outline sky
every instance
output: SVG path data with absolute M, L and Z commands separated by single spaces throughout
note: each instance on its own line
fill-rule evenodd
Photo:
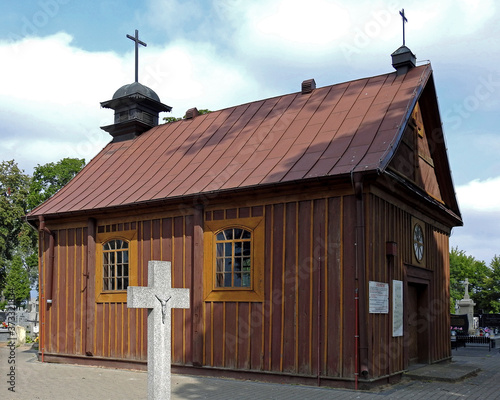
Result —
M 100 1 L 56 0 L 25 0 L 0 2 L 0 161 L 15 160 L 26 173 L 31 174 L 36 166 L 70 157 L 84 158 L 88 163 L 111 139 L 100 127 L 113 123 L 113 111 L 101 108 L 99 103 L 110 99 L 118 88 L 134 81 L 134 43 L 125 36 L 138 30 L 140 39 L 148 44 L 139 51 L 139 81 L 153 89 L 164 103 L 174 108 L 169 116 L 182 117 L 188 108 L 215 110 L 265 98 L 299 91 L 302 80 L 314 78 L 318 87 L 391 72 L 391 53 L 402 45 L 402 20 L 398 12 L 404 8 L 408 22 L 405 26 L 406 45 L 416 54 L 417 64 L 431 60 L 451 170 L 465 227 L 453 228 L 449 245 L 489 264 L 495 255 L 500 255 L 500 130 L 497 125 L 500 112 L 500 4 L 492 0 L 408 0 L 404 1 L 302 0 L 190 0 L 107 0 Z

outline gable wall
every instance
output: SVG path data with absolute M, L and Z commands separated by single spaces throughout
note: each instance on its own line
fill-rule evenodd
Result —
M 404 337 L 392 337 L 392 304 L 389 303 L 389 314 L 368 314 L 371 336 L 368 341 L 372 344 L 370 355 L 374 375 L 379 376 L 403 370 L 408 367 L 409 348 L 413 339 L 409 337 L 408 321 L 412 320 L 418 323 L 419 334 L 429 336 L 428 362 L 433 362 L 450 357 L 449 328 L 449 234 L 432 219 L 394 199 L 377 192 L 368 196 L 367 239 L 367 280 L 388 283 L 391 291 L 389 299 L 392 300 L 392 280 L 403 281 L 405 315 Z M 428 279 L 428 303 L 420 306 L 420 314 L 416 317 L 407 307 L 409 300 L 407 296 L 409 282 L 423 282 Z M 412 230 L 415 220 L 424 225 L 424 258 L 421 263 L 417 262 L 414 255 Z M 386 254 L 386 242 L 395 242 L 397 246 L 397 255 L 391 263 Z M 426 325 L 421 321 L 422 317 L 426 320 Z M 379 337 L 386 337 L 381 341 Z

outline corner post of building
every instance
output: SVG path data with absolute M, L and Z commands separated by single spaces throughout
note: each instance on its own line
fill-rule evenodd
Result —
M 49 234 L 49 239 L 48 250 L 44 248 L 40 253 L 40 272 L 39 276 L 40 298 L 40 340 L 41 362 L 44 362 L 44 357 L 47 339 L 46 336 L 46 324 L 47 312 L 51 303 L 45 301 L 49 298 L 52 299 L 52 280 L 54 257 L 55 233 L 46 227 L 44 216 L 39 216 L 39 224 L 38 228 L 39 232 L 39 243 L 45 244 L 45 234 Z M 47 250 L 48 252 L 48 256 L 46 260 L 45 253 Z
M 55 237 L 55 233 L 46 227 L 45 219 L 43 215 L 39 216 L 39 228 L 40 232 L 46 232 L 49 236 L 48 262 L 46 266 L 46 276 L 44 282 L 44 293 L 46 301 L 45 309 L 48 309 L 52 303 L 53 279 L 54 257 Z
M 367 310 L 367 298 L 366 271 L 365 232 L 365 218 L 363 173 L 352 173 L 352 182 L 354 189 L 356 201 L 356 226 L 355 230 L 356 244 L 356 288 L 358 289 L 359 307 L 358 315 L 359 339 L 359 364 L 357 367 L 363 378 L 367 378 L 369 374 L 367 328 L 366 328 L 368 319 Z

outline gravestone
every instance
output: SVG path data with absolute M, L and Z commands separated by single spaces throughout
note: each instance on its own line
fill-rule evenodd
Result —
M 148 400 L 170 400 L 171 362 L 171 308 L 190 308 L 189 289 L 171 288 L 171 262 L 149 261 L 148 266 L 148 287 L 127 287 L 127 308 L 148 308 L 147 334 L 148 346 L 147 354 L 148 376 Z
M 500 328 L 500 314 L 483 314 L 481 317 L 481 326 L 484 327 L 491 327 Z
M 468 334 L 469 325 L 469 321 L 468 316 L 467 314 L 457 315 L 459 314 L 451 314 L 450 316 L 450 320 L 451 330 L 455 330 L 457 333 Z

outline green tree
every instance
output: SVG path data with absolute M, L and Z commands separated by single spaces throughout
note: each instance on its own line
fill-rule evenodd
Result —
M 27 197 L 27 210 L 31 210 L 37 207 L 56 193 L 65 185 L 82 169 L 85 164 L 85 159 L 65 158 L 55 163 L 49 163 L 42 165 L 37 165 L 30 180 L 29 189 Z M 38 243 L 38 234 L 25 222 L 19 234 L 18 252 L 22 255 L 23 261 L 28 271 L 31 283 L 33 286 L 37 284 L 38 276 L 38 257 L 37 253 Z
M 466 255 L 465 251 L 452 248 L 450 254 L 450 302 L 451 312 L 455 313 L 455 301 L 463 298 L 465 289 L 464 281 L 467 278 L 469 282 L 469 294 L 476 304 L 476 309 L 486 306 L 482 300 L 483 293 L 486 289 L 486 281 L 488 276 L 489 270 L 484 261 L 477 261 L 474 257 Z
M 495 255 L 491 262 L 489 266 L 488 275 L 486 279 L 485 286 L 485 290 L 481 292 L 480 301 L 481 308 L 483 311 L 483 313 L 500 313 L 500 256 Z
M 32 285 L 36 285 L 38 272 L 38 233 L 24 221 L 26 213 L 39 205 L 53 195 L 73 178 L 86 163 L 81 159 L 66 158 L 56 163 L 50 163 L 36 167 L 32 177 L 25 174 L 18 167 L 14 160 L 0 163 L 0 293 L 5 286 L 7 275 L 7 267 L 13 260 L 13 256 L 20 256 L 23 267 L 27 270 Z
M 168 117 L 164 117 L 163 119 L 165 123 L 170 123 L 179 121 L 186 118 L 186 116 L 185 114 L 182 118 L 170 116 Z M 202 115 L 207 114 L 212 112 L 211 110 L 207 109 L 202 109 L 198 110 L 199 115 Z
M 28 194 L 29 182 L 30 178 L 21 170 L 13 160 L 9 161 L 4 161 L 0 163 L 0 292 L 4 286 L 6 277 L 6 268 L 8 263 L 12 258 L 15 253 L 19 243 L 20 234 L 23 228 L 23 218 L 26 212 L 26 199 Z
M 33 209 L 45 201 L 52 196 L 65 185 L 82 169 L 85 164 L 85 159 L 65 158 L 56 163 L 48 163 L 42 166 L 38 165 L 35 169 L 29 187 L 29 194 L 27 200 L 28 210 Z
M 21 256 L 17 255 L 13 257 L 13 258 L 9 269 L 7 275 L 5 287 L 5 293 L 7 298 L 10 299 L 13 294 L 14 296 L 15 304 L 18 308 L 25 300 L 29 299 L 30 291 L 30 281 L 28 271 L 24 268 L 23 263 Z

